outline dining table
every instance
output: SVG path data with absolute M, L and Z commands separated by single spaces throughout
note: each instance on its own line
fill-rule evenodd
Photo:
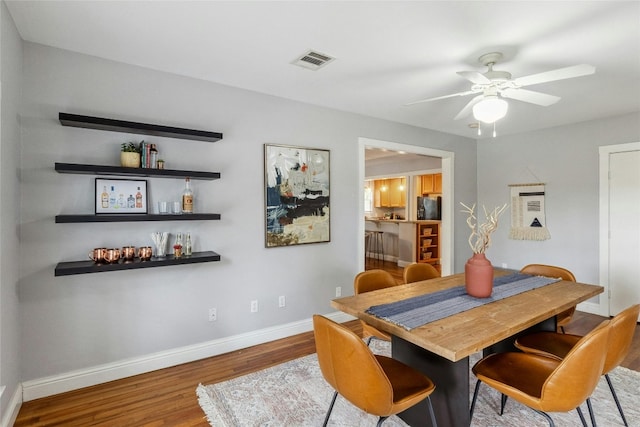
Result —
M 492 296 L 488 298 L 475 298 L 465 294 L 465 277 L 463 273 L 387 288 L 332 300 L 332 307 L 351 315 L 391 335 L 391 356 L 415 368 L 431 378 L 437 387 L 431 397 L 439 427 L 461 427 L 470 425 L 470 356 L 482 351 L 482 355 L 498 352 L 517 351 L 513 343 L 518 336 L 538 331 L 556 331 L 556 315 L 603 292 L 603 286 L 546 278 L 523 278 L 521 274 L 513 270 L 494 268 L 494 285 Z M 431 426 L 426 401 L 398 414 L 409 426 Z M 534 287 L 508 293 L 501 280 L 509 285 L 536 282 Z

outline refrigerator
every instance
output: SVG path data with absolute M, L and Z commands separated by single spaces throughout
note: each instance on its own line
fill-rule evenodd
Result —
M 417 199 L 417 220 L 441 220 L 441 196 L 433 197 L 420 197 L 420 195 Z

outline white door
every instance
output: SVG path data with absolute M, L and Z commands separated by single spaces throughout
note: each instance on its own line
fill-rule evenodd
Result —
M 609 278 L 610 292 L 609 313 L 612 317 L 632 304 L 640 303 L 640 151 L 629 151 L 609 154 Z

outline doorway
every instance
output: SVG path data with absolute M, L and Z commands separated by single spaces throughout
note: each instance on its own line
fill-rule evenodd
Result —
M 453 251 L 453 206 L 454 194 L 453 187 L 454 153 L 435 149 L 366 138 L 359 138 L 359 153 L 358 172 L 360 186 L 359 209 L 358 234 L 363 236 L 365 231 L 364 189 L 365 177 L 365 148 L 369 147 L 440 158 L 442 173 L 442 192 L 448 196 L 442 201 L 441 246 L 441 275 L 450 275 L 454 264 Z M 359 269 L 364 271 L 364 240 L 360 238 L 358 246 L 358 258 L 361 264 Z
M 599 314 L 610 316 L 615 315 L 633 303 L 640 302 L 640 287 L 636 279 L 640 276 L 640 265 L 637 261 L 640 257 L 640 206 L 638 202 L 640 198 L 640 142 L 600 147 L 600 283 L 606 288 L 599 304 Z

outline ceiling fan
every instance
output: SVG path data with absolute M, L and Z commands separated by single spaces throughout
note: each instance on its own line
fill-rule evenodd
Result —
M 475 118 L 486 123 L 494 123 L 506 115 L 508 104 L 505 99 L 511 99 L 542 106 L 549 106 L 559 101 L 561 97 L 524 89 L 522 87 L 592 74 L 596 71 L 594 66 L 586 64 L 572 66 L 513 79 L 509 72 L 494 70 L 493 66 L 502 59 L 503 54 L 499 52 L 493 52 L 479 56 L 479 62 L 489 69 L 484 73 L 473 71 L 460 71 L 456 73 L 473 83 L 470 90 L 452 94 L 412 102 L 405 105 L 410 105 L 461 96 L 476 94 L 455 117 L 456 120 L 466 117 L 473 111 Z

